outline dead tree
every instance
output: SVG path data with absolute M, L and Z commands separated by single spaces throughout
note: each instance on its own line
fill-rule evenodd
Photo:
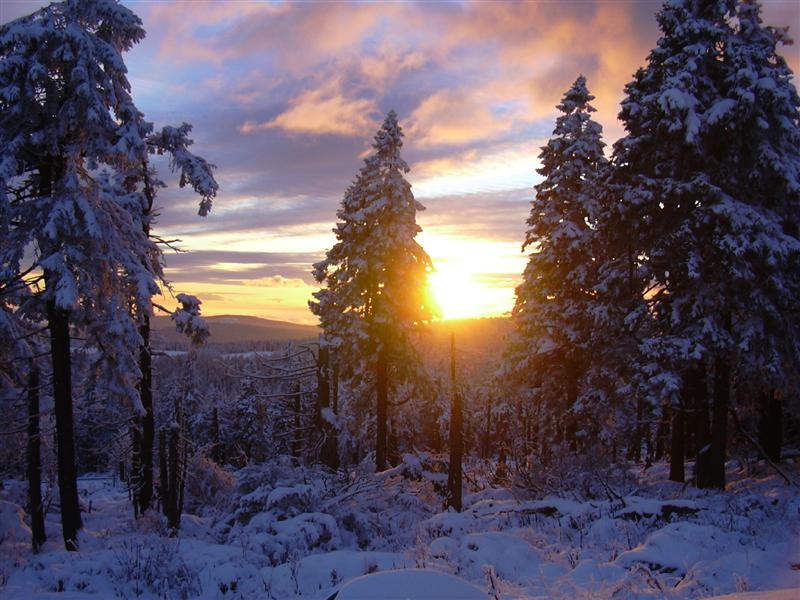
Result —
M 376 364 L 376 394 L 377 398 L 376 423 L 376 472 L 380 472 L 386 470 L 388 423 L 388 352 L 386 348 L 385 336 L 381 336 L 382 341 L 378 353 Z
M 291 447 L 292 457 L 298 460 L 301 458 L 302 450 L 302 441 L 303 443 L 301 417 L 302 410 L 300 386 L 298 382 L 294 382 L 293 407 L 292 413 L 293 417 L 293 429 Z
M 459 513 L 462 509 L 462 486 L 463 418 L 460 394 L 458 393 L 456 377 L 455 336 L 451 331 L 451 358 L 450 363 L 451 385 L 451 412 L 449 446 L 450 450 L 446 507 L 452 507 Z
M 32 543 L 33 552 L 37 553 L 46 540 L 46 536 L 41 491 L 40 420 L 39 415 L 39 370 L 35 362 L 31 360 L 28 384 L 27 462 L 28 496 L 28 509 L 31 517 Z
M 332 420 L 335 414 L 330 410 L 330 382 L 329 378 L 330 356 L 328 347 L 321 342 L 319 349 L 317 364 L 317 425 L 322 438 L 320 449 L 320 461 L 334 471 L 338 468 L 338 449 L 336 429 Z

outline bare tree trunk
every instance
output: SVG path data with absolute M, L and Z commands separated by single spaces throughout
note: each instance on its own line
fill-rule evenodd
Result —
M 575 454 L 578 450 L 577 432 L 578 426 L 575 410 L 578 398 L 578 371 L 575 363 L 569 363 L 566 370 L 567 382 L 567 407 L 564 415 L 565 423 L 565 437 L 570 450 Z
M 293 426 L 294 430 L 292 438 L 291 449 L 292 457 L 299 460 L 302 452 L 301 416 L 302 404 L 301 406 L 300 384 L 296 383 L 294 387 L 295 388 L 295 392 L 293 396 Z
M 335 471 L 338 467 L 338 450 L 336 430 L 326 414 L 330 409 L 330 382 L 328 377 L 330 362 L 329 350 L 326 346 L 320 345 L 317 369 L 318 388 L 317 397 L 317 423 L 322 439 L 322 444 L 320 450 L 320 462 Z
M 653 438 L 651 425 L 648 421 L 644 427 L 645 456 L 645 467 L 646 469 L 651 467 L 653 463 L 654 447 L 652 436 Z
M 709 486 L 720 489 L 725 489 L 725 468 L 727 433 L 728 410 L 730 399 L 731 384 L 730 379 L 730 364 L 728 356 L 718 355 L 715 361 L 714 378 L 713 406 L 712 411 Z
M 492 417 L 492 412 L 493 398 L 488 395 L 487 400 L 485 419 L 485 427 L 482 451 L 481 454 L 483 459 L 488 459 L 491 455 L 491 439 Z
M 137 421 L 130 426 L 131 446 L 131 476 L 129 485 L 135 518 L 140 516 L 139 492 L 142 481 L 141 456 L 141 432 L 139 418 Z
M 661 415 L 656 432 L 656 436 L 654 456 L 654 460 L 657 462 L 663 458 L 666 452 L 667 440 L 670 436 L 670 408 L 667 403 L 663 403 L 661 407 Z
M 159 432 L 159 494 L 162 512 L 165 516 L 168 514 L 169 478 L 168 464 L 166 442 L 166 431 L 162 428 Z
M 141 432 L 140 461 L 141 475 L 137 493 L 139 509 L 142 513 L 149 509 L 152 503 L 153 481 L 153 465 L 154 421 L 152 385 L 152 359 L 150 345 L 150 319 L 148 315 L 144 315 L 139 330 L 143 343 L 140 349 L 139 364 L 142 375 L 139 385 L 140 397 L 145 413 L 141 419 Z
M 399 441 L 396 429 L 396 425 L 394 422 L 390 422 L 387 434 L 387 462 L 390 468 L 400 464 Z
M 783 437 L 783 427 L 782 402 L 776 390 L 771 388 L 762 391 L 759 400 L 759 419 L 758 436 L 759 444 L 764 450 L 769 460 L 776 464 L 780 462 Z
M 31 516 L 32 542 L 33 553 L 37 553 L 46 540 L 46 536 L 41 491 L 41 475 L 39 397 L 39 370 L 35 363 L 31 360 L 28 387 L 28 414 L 27 437 L 27 468 L 28 490 L 28 509 Z
M 670 450 L 670 472 L 669 479 L 681 483 L 685 481 L 685 440 L 684 436 L 685 428 L 685 412 L 683 407 L 678 406 L 673 408 L 672 413 L 671 439 Z
M 178 523 L 179 525 L 184 503 L 185 484 L 187 479 L 188 467 L 189 442 L 182 435 L 179 444 L 179 458 L 178 458 L 180 467 L 179 486 L 177 507 Z M 182 423 L 179 431 L 184 431 L 185 429 Z
M 637 409 L 636 422 L 628 450 L 627 459 L 634 462 L 640 462 L 641 458 L 641 448 L 643 437 L 644 402 L 641 398 L 637 398 Z
M 695 427 L 694 422 L 696 419 L 696 414 L 694 404 L 694 399 L 689 396 L 684 396 L 682 404 L 686 414 L 684 416 L 684 454 L 687 459 L 695 455 Z
M 505 484 L 508 474 L 507 461 L 508 441 L 507 437 L 509 429 L 508 422 L 508 413 L 502 415 L 499 419 L 496 427 L 497 431 L 498 447 L 498 464 L 494 476 L 494 480 L 496 484 Z
M 53 372 L 53 395 L 55 410 L 57 439 L 58 475 L 62 529 L 66 550 L 71 551 L 78 551 L 77 533 L 82 527 L 77 487 L 77 472 L 75 462 L 71 376 L 71 365 L 69 319 L 69 312 L 56 306 L 54 301 L 47 301 L 48 324 L 50 332 L 51 356 Z M 53 275 L 45 271 L 46 286 L 50 290 Z
M 526 457 L 531 454 L 533 446 L 532 445 L 532 420 L 531 413 L 529 408 L 523 407 L 523 423 L 524 445 L 524 456 Z M 469 427 L 467 422 L 465 429 L 465 435 L 466 439 L 469 439 Z
M 454 508 L 459 513 L 462 509 L 462 458 L 463 450 L 462 423 L 463 419 L 460 395 L 457 391 L 455 349 L 455 335 L 451 331 L 451 359 L 450 363 L 451 385 L 451 406 L 450 437 L 449 441 L 450 451 L 448 477 L 448 488 L 446 506 Z
M 212 460 L 218 464 L 222 464 L 223 461 L 220 434 L 219 416 L 217 406 L 212 409 L 212 436 L 213 445 L 211 454 Z
M 180 470 L 179 450 L 180 452 L 179 426 L 177 422 L 173 422 L 170 427 L 169 433 L 168 462 L 168 480 L 165 498 L 165 506 L 168 525 L 171 531 L 171 536 L 176 536 L 180 525 L 180 511 L 178 506 Z
M 332 358 L 332 409 L 334 414 L 338 414 L 339 408 L 338 404 L 339 384 L 339 361 L 338 352 L 334 350 Z
M 68 311 L 56 305 L 55 300 L 52 298 L 46 302 L 46 309 L 50 339 L 53 397 L 56 422 L 56 437 L 58 480 L 63 538 L 68 551 L 78 551 L 77 533 L 82 527 L 77 487 L 77 471 L 75 463 L 75 454 L 71 374 L 71 356 L 69 323 L 70 315 Z M 39 170 L 39 196 L 44 197 L 52 196 L 53 184 L 63 175 L 63 159 L 59 157 L 46 157 Z M 54 296 L 58 277 L 53 271 L 44 269 L 45 289 Z M 43 255 L 47 255 L 58 248 L 43 248 Z M 48 92 L 47 97 L 48 104 L 52 104 L 52 96 Z
M 182 460 L 182 450 L 181 435 L 184 423 L 183 412 L 183 407 L 185 400 L 190 394 L 193 371 L 194 351 L 191 349 L 184 376 L 184 383 L 182 393 L 175 396 L 172 421 L 169 427 L 168 454 L 166 458 L 167 481 L 165 497 L 165 512 L 171 536 L 177 536 L 180 525 L 183 489 L 183 472 L 185 456 Z
M 689 371 L 689 395 L 694 416 L 693 421 L 694 444 L 693 450 L 696 457 L 695 472 L 695 485 L 699 488 L 705 488 L 710 487 L 710 426 L 708 398 L 707 372 L 705 363 L 701 361 L 698 365 Z
M 376 472 L 386 470 L 387 444 L 388 393 L 388 363 L 387 352 L 385 348 L 385 340 L 381 340 L 382 344 L 378 354 L 376 366 L 376 390 L 377 394 L 376 427 Z

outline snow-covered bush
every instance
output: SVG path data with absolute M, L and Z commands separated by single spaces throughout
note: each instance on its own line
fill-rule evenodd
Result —
M 127 538 L 113 548 L 115 562 L 112 569 L 117 594 L 126 598 L 143 596 L 148 592 L 162 598 L 173 600 L 185 600 L 199 596 L 202 591 L 197 573 L 188 568 L 179 551 L 179 540 L 149 536 L 136 538 Z
M 231 495 L 234 488 L 234 477 L 200 452 L 191 457 L 186 484 L 185 508 L 189 513 L 202 512 L 220 512 L 228 508 L 231 502 Z
M 24 516 L 24 512 L 20 506 L 6 501 L 0 501 L 0 544 L 11 544 L 19 542 L 28 542 L 31 537 L 31 533 L 30 529 L 25 523 Z
M 584 499 L 608 499 L 620 494 L 624 494 L 634 489 L 635 483 L 629 472 L 626 464 L 608 463 L 601 454 L 593 452 L 575 454 L 564 449 L 553 453 L 548 461 L 542 461 L 540 456 L 533 454 L 522 461 L 510 465 L 512 486 L 521 492 L 540 497 L 553 493 L 568 493 Z

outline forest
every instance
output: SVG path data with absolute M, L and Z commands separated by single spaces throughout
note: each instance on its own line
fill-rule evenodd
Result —
M 539 173 L 520 245 L 527 259 L 509 316 L 445 320 L 428 280 L 437 267 L 417 238 L 419 211 L 402 151 L 406 135 L 397 112 L 389 109 L 330 221 L 336 241 L 309 270 L 318 285 L 307 304 L 320 326 L 260 338 L 214 339 L 199 297 L 175 290 L 164 271 L 177 242 L 159 235 L 159 192 L 171 186 L 195 195 L 200 219 L 226 200 L 213 159 L 193 152 L 192 124 L 154 125 L 136 106 L 123 56 L 146 36 L 141 19 L 118 0 L 64 0 L 0 26 L 0 406 L 0 598 L 400 599 L 667 598 L 794 598 L 800 588 L 800 104 L 793 73 L 778 49 L 792 43 L 788 29 L 766 26 L 757 0 L 669 0 L 657 12 L 660 37 L 626 87 L 618 116 L 625 134 L 607 147 L 588 78 L 578 73 L 556 107 L 549 139 L 529 165 Z M 168 319 L 181 341 L 154 326 Z

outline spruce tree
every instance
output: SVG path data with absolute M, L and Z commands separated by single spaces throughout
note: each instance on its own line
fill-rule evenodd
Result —
M 421 230 L 416 221 L 416 212 L 425 209 L 414 197 L 405 175 L 410 170 L 400 155 L 403 135 L 395 112 L 390 111 L 373 141 L 373 153 L 367 157 L 355 181 L 347 190 L 337 215 L 340 221 L 333 230 L 338 241 L 328 252 L 324 260 L 314 265 L 314 278 L 324 286 L 309 304 L 311 311 L 319 317 L 328 342 L 335 346 L 339 357 L 349 357 L 341 365 L 342 376 L 349 379 L 353 386 L 367 381 L 376 396 L 376 469 L 384 470 L 387 457 L 388 396 L 392 377 L 401 377 L 415 368 L 417 358 L 410 338 L 432 314 L 425 298 L 425 283 L 432 261 L 414 238 Z
M 66 548 L 75 550 L 81 522 L 77 494 L 72 415 L 71 329 L 81 328 L 89 344 L 97 349 L 98 367 L 110 396 L 127 401 L 139 415 L 146 413 L 136 389 L 141 377 L 138 361 L 142 337 L 139 330 L 140 318 L 152 312 L 151 297 L 159 292 L 163 279 L 160 248 L 148 237 L 150 216 L 147 199 L 147 154 L 170 149 L 153 140 L 152 127 L 134 105 L 122 55 L 145 36 L 140 18 L 114 0 L 67 1 L 50 5 L 0 28 L 0 211 L 3 233 L 0 250 L 3 278 L 11 277 L 15 285 L 35 285 L 38 291 L 19 307 L 24 314 L 47 321 L 51 340 L 52 380 L 56 419 L 62 525 Z M 175 162 L 189 181 L 200 184 L 199 161 L 186 158 L 185 144 L 174 153 Z M 201 212 L 209 210 L 210 196 L 201 203 Z
M 537 170 L 545 179 L 535 187 L 536 196 L 532 203 L 523 250 L 529 247 L 533 250 L 523 274 L 523 281 L 517 288 L 513 315 L 516 327 L 516 336 L 513 348 L 515 367 L 522 375 L 523 385 L 536 385 L 538 394 L 556 423 L 555 437 L 559 439 L 566 433 L 574 447 L 577 433 L 576 412 L 581 381 L 586 374 L 591 331 L 591 311 L 594 300 L 594 222 L 597 217 L 598 207 L 595 196 L 598 177 L 608 163 L 603 154 L 602 127 L 591 118 L 593 97 L 588 91 L 585 77 L 580 75 L 565 94 L 557 108 L 562 114 L 557 118 L 553 135 L 539 155 L 542 166 Z
M 653 324 L 640 332 L 636 359 L 641 377 L 649 379 L 652 399 L 672 399 L 677 410 L 689 409 L 688 396 L 701 397 L 690 407 L 698 414 L 705 410 L 705 381 L 696 382 L 699 373 L 710 372 L 712 379 L 710 441 L 699 449 L 696 478 L 699 486 L 724 487 L 728 413 L 733 407 L 731 397 L 732 371 L 748 364 L 748 373 L 771 371 L 771 381 L 785 383 L 789 373 L 797 371 L 796 310 L 791 307 L 797 284 L 797 234 L 796 230 L 797 184 L 797 97 L 784 61 L 774 51 L 780 36 L 760 25 L 756 3 L 680 1 L 666 3 L 657 17 L 663 36 L 629 86 L 620 116 L 628 134 L 615 144 L 613 188 L 617 198 L 612 220 L 632 243 L 632 251 L 606 271 L 608 289 L 618 285 L 623 272 L 634 273 Z M 623 243 L 610 244 L 621 257 Z
M 135 460 L 141 472 L 138 478 L 139 482 L 134 500 L 140 512 L 146 511 L 150 506 L 153 489 L 153 451 L 155 432 L 152 386 L 152 371 L 150 313 L 147 309 L 136 314 L 141 344 L 139 354 L 139 368 L 141 375 L 138 386 L 141 409 L 135 434 L 141 438 L 138 443 L 140 454 Z M 169 155 L 171 169 L 180 173 L 179 182 L 181 187 L 189 184 L 200 197 L 199 216 L 206 216 L 211 209 L 212 199 L 216 196 L 218 185 L 213 176 L 213 165 L 188 150 L 193 143 L 189 137 L 192 127 L 187 122 L 178 127 L 167 126 L 146 137 L 148 155 Z M 134 166 L 128 174 L 128 182 L 138 182 L 143 200 L 141 211 L 142 226 L 144 234 L 153 239 L 152 231 L 157 190 L 166 186 L 146 159 L 141 165 Z
M 759 3 L 748 0 L 737 5 L 735 30 L 725 48 L 725 59 L 728 66 L 723 88 L 727 100 L 720 105 L 715 116 L 716 135 L 724 163 L 730 169 L 723 188 L 733 201 L 728 209 L 731 231 L 726 234 L 726 243 L 732 256 L 731 274 L 738 289 L 737 299 L 743 299 L 733 308 L 733 328 L 738 386 L 747 396 L 756 399 L 762 450 L 776 463 L 780 458 L 784 405 L 797 385 L 800 366 L 800 208 L 800 99 L 792 82 L 793 74 L 777 50 L 779 45 L 792 43 L 785 28 L 778 29 L 762 25 Z
M 26 248 L 33 244 L 35 265 L 43 270 L 44 290 L 37 298 L 50 328 L 53 391 L 57 431 L 59 484 L 63 534 L 67 549 L 77 549 L 76 535 L 81 523 L 77 494 L 72 417 L 70 327 L 77 324 L 88 328 L 90 337 L 103 329 L 103 347 L 112 355 L 112 364 L 118 366 L 112 388 L 138 370 L 131 354 L 121 350 L 129 342 L 138 347 L 136 328 L 128 313 L 129 291 L 133 283 L 136 303 L 148 304 L 150 295 L 156 293 L 161 266 L 147 259 L 154 249 L 142 231 L 138 216 L 129 209 L 133 196 L 119 197 L 108 188 L 120 184 L 116 167 L 142 158 L 147 127 L 132 102 L 121 54 L 145 35 L 138 17 L 115 2 L 67 2 L 51 5 L 0 29 L 0 105 L 0 169 L 2 213 L 13 224 L 2 246 L 4 268 L 20 274 Z

